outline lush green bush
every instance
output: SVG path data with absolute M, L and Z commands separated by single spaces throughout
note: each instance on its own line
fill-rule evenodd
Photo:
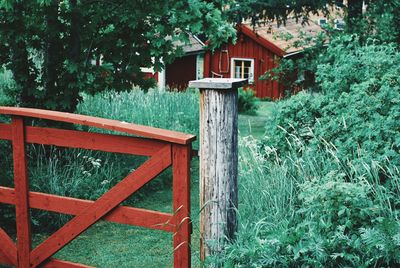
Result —
M 277 148 L 280 153 L 285 153 L 293 150 L 301 153 L 305 150 L 311 148 L 315 150 L 323 144 L 332 144 L 337 149 L 339 159 L 347 160 L 348 164 L 359 165 L 363 162 L 377 161 L 382 163 L 389 159 L 395 165 L 400 165 L 400 54 L 395 47 L 388 45 L 373 45 L 362 46 L 357 42 L 346 37 L 333 42 L 327 50 L 326 61 L 318 66 L 317 79 L 322 91 L 321 93 L 303 92 L 279 103 L 273 125 L 268 123 L 266 144 Z
M 0 66 L 0 105 L 7 106 L 14 105 L 16 102 L 16 84 L 13 78 L 11 71 L 8 70 L 3 67 Z
M 258 100 L 256 96 L 255 95 L 255 91 L 250 88 L 245 89 L 241 88 L 239 88 L 238 105 L 239 114 L 240 113 L 251 115 L 255 115 L 258 109 L 258 105 L 257 104 Z

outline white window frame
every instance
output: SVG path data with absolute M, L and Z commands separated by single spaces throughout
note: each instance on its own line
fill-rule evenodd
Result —
M 250 63 L 250 67 L 249 74 L 248 83 L 254 83 L 254 59 L 250 58 L 243 58 L 233 57 L 235 58 L 231 58 L 231 78 L 234 78 L 235 74 L 234 62 L 235 60 L 240 61 L 249 61 Z

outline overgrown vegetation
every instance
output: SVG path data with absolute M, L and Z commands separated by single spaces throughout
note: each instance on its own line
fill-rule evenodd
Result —
M 280 157 L 272 147 L 259 148 L 257 140 L 247 139 L 242 140 L 240 156 L 240 189 L 241 195 L 239 207 L 241 225 L 235 242 L 227 247 L 226 251 L 209 259 L 210 263 L 228 267 L 396 267 L 400 261 L 400 244 L 399 203 L 398 196 L 400 188 L 399 170 L 389 162 L 381 166 L 376 163 L 364 164 L 362 170 L 347 166 L 345 162 L 341 161 L 333 148 L 328 145 L 302 155 L 292 154 Z M 379 175 L 382 171 L 391 178 L 392 187 L 385 187 L 381 184 Z
M 400 163 L 400 75 L 400 54 L 394 45 L 361 42 L 355 35 L 344 35 L 333 40 L 316 65 L 316 83 L 320 90 L 303 92 L 277 103 L 273 119 L 266 124 L 266 136 L 261 142 L 243 139 L 241 149 L 241 202 L 239 208 L 241 216 L 241 226 L 236 241 L 228 246 L 226 251 L 209 259 L 210 263 L 228 267 L 395 267 L 400 264 L 400 200 L 400 173 L 398 168 Z

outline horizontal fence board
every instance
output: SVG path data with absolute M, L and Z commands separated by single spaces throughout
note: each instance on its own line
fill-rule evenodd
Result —
M 119 206 L 102 219 L 112 222 L 143 227 L 170 232 L 174 232 L 173 221 L 173 214 L 166 213 L 143 209 L 124 206 Z M 96 201 L 85 200 L 68 197 L 63 197 L 44 193 L 34 192 L 29 192 L 29 202 L 31 208 L 39 209 L 71 215 L 77 215 Z M 0 187 L 0 203 L 15 204 L 15 190 L 12 188 L 4 187 Z
M 103 151 L 108 152 L 130 154 L 144 156 L 152 156 L 163 147 L 167 143 L 154 140 L 125 136 L 78 131 L 36 127 L 26 127 L 26 142 L 29 143 L 60 146 L 61 147 L 78 148 Z M 0 124 L 0 139 L 11 140 L 12 136 L 11 131 L 11 125 L 5 124 Z
M 179 132 L 162 129 L 119 121 L 115 120 L 107 119 L 84 115 L 53 111 L 29 108 L 9 107 L 0 106 L 0 114 L 9 115 L 15 115 L 27 117 L 38 118 L 56 121 L 88 126 L 131 134 L 164 141 L 180 144 L 188 144 L 195 140 L 196 136 Z
M 83 265 L 85 264 L 80 264 L 72 262 L 60 260 L 54 258 L 50 258 L 47 262 L 42 265 L 41 264 L 41 268 L 94 268 L 93 266 Z

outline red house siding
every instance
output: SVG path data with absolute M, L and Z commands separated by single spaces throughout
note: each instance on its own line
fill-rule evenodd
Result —
M 254 36 L 246 32 L 247 34 L 239 33 L 238 40 L 235 45 L 231 44 L 223 45 L 213 53 L 207 50 L 204 61 L 204 77 L 212 77 L 214 73 L 220 74 L 225 78 L 231 77 L 230 66 L 231 62 L 231 58 L 243 58 L 254 59 L 254 82 L 251 87 L 256 91 L 256 96 L 260 98 L 268 97 L 274 99 L 282 98 L 283 92 L 283 87 L 277 82 L 259 80 L 259 77 L 267 71 L 277 66 L 279 60 L 282 55 L 276 55 L 281 52 L 273 47 L 266 48 L 261 42 L 256 42 L 258 37 L 254 34 Z M 229 60 L 226 60 L 226 53 L 221 51 L 226 49 L 228 50 Z M 225 65 L 229 63 L 229 67 Z
M 187 88 L 188 82 L 192 80 L 196 80 L 196 59 L 197 55 L 190 55 L 175 59 L 173 63 L 166 66 L 166 83 L 169 87 L 174 89 L 183 90 Z

